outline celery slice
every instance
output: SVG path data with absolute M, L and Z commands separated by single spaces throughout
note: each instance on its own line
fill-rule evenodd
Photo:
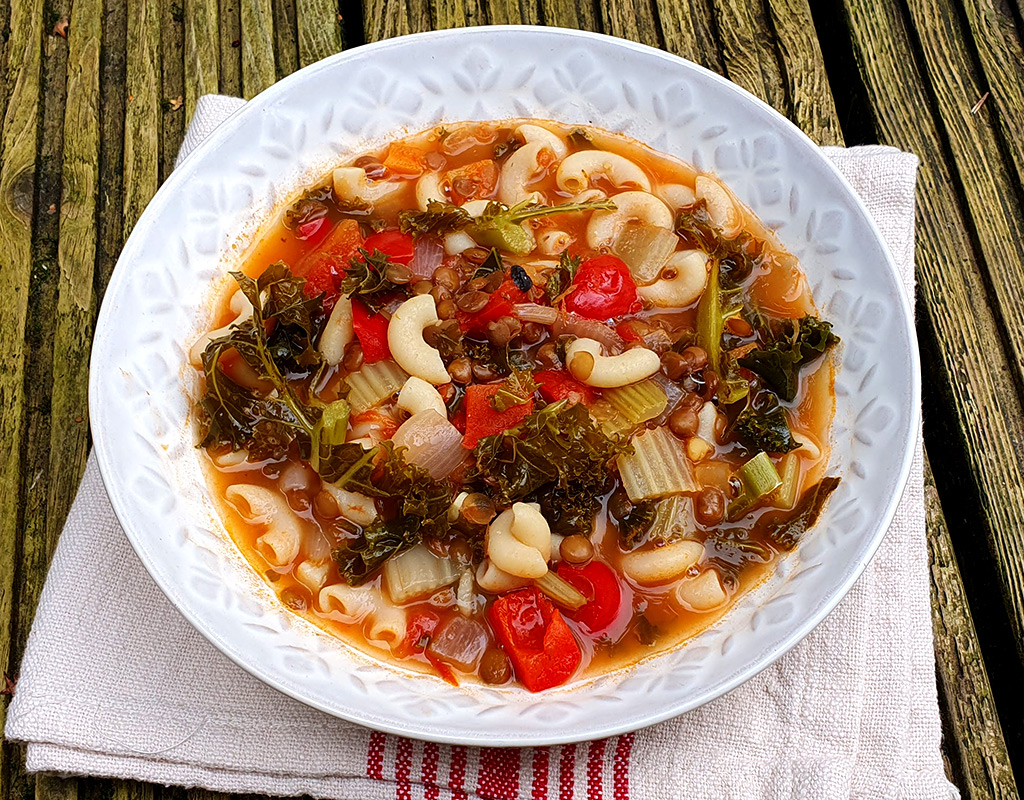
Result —
M 439 589 L 455 582 L 460 576 L 454 561 L 436 556 L 424 544 L 418 544 L 412 548 L 387 560 L 383 570 L 385 584 L 392 602 L 399 604 L 429 596 Z
M 550 570 L 539 578 L 535 579 L 535 585 L 557 604 L 571 610 L 577 610 L 588 602 L 585 595 L 555 573 Z
M 800 478 L 799 457 L 795 452 L 789 452 L 781 459 L 779 473 L 783 482 L 775 492 L 773 505 L 781 509 L 789 510 L 794 507 L 798 495 Z
M 349 375 L 346 379 L 349 389 L 347 399 L 354 413 L 359 414 L 379 404 L 401 390 L 408 376 L 394 361 L 382 361 L 369 365 L 365 365 L 359 370 Z
M 730 520 L 736 519 L 782 485 L 782 480 L 779 474 L 767 453 L 762 451 L 743 465 L 736 474 L 742 486 L 742 492 L 729 506 L 727 515 Z
M 633 426 L 637 425 L 660 416 L 667 406 L 668 400 L 665 390 L 657 383 L 649 378 L 637 383 L 625 386 L 607 389 L 603 393 L 603 398 L 608 402 Z
M 618 456 L 618 465 L 624 488 L 633 503 L 682 493 L 698 491 L 699 487 L 694 479 L 690 465 L 683 452 L 681 442 L 664 428 L 656 428 L 634 436 L 631 441 L 634 453 Z

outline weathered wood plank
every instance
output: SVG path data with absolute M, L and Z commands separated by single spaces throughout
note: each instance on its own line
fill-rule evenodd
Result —
M 789 111 L 778 63 L 763 7 L 757 3 L 752 4 L 733 0 L 712 0 L 713 11 L 716 21 L 715 29 L 719 38 L 725 75 L 735 83 L 767 102 L 783 114 L 789 116 Z
M 600 31 L 600 20 L 593 4 L 589 2 L 564 2 L 564 0 L 540 0 L 540 12 L 545 25 L 579 30 Z
M 486 0 L 431 0 L 432 24 L 432 29 L 445 29 L 485 24 L 487 18 L 484 8 Z
M 220 93 L 235 96 L 242 96 L 241 37 L 240 16 L 238 0 L 219 0 L 218 18 L 219 22 L 219 32 L 220 74 L 219 79 Z
M 161 0 L 161 99 L 160 103 L 161 111 L 159 181 L 163 182 L 173 169 L 178 151 L 184 137 L 185 125 L 185 111 L 183 107 L 185 90 L 184 61 L 184 9 L 181 0 Z
M 713 20 L 707 0 L 659 0 L 657 8 L 665 49 L 673 53 L 722 74 L 724 69 L 718 44 L 713 32 Z
M 1002 322 L 994 316 L 988 302 L 985 281 L 968 232 L 968 223 L 950 189 L 955 181 L 945 159 L 945 151 L 902 17 L 896 8 L 862 0 L 846 0 L 847 14 L 853 35 L 855 54 L 876 116 L 880 140 L 916 152 L 921 159 L 917 215 L 918 236 L 917 263 L 920 290 L 941 343 L 941 370 L 981 503 L 987 540 L 1002 568 L 1009 609 L 1019 637 L 1022 623 L 1024 582 L 1017 557 L 1024 537 L 1024 488 L 1019 453 L 1024 442 L 1024 416 L 1003 349 Z M 901 102 L 892 102 L 894 87 L 898 87 Z
M 144 0 L 127 0 L 127 40 L 125 126 L 124 132 L 123 231 L 126 239 L 142 211 L 157 189 L 159 180 L 159 148 L 158 133 L 160 121 L 160 31 L 158 7 Z
M 31 219 L 35 179 L 41 84 L 42 0 L 15 3 L 11 7 L 3 84 L 3 115 L 0 130 L 0 262 L 0 342 L 0 666 L 9 673 L 18 665 L 12 663 L 15 570 L 19 558 L 21 510 L 18 502 L 21 485 L 20 454 L 25 418 L 24 380 L 25 372 L 24 340 L 32 265 Z M 11 797 L 12 773 L 20 774 L 23 764 L 13 761 L 20 755 L 15 748 L 4 746 L 0 766 L 0 794 Z M 0 720 L 2 725 L 8 700 L 3 699 Z
M 767 0 L 774 42 L 782 68 L 780 72 L 786 94 L 789 118 L 817 143 L 823 145 L 840 145 L 843 138 L 818 39 L 807 0 Z
M 114 780 L 112 783 L 112 791 L 111 800 L 153 800 L 156 787 L 151 784 L 147 784 L 135 781 L 125 780 Z
M 940 701 L 956 735 L 945 739 L 945 748 L 955 752 L 954 770 L 965 800 L 990 797 L 1005 800 L 1018 797 L 1016 786 L 995 704 L 963 585 L 961 581 L 953 546 L 929 465 L 926 475 L 925 498 L 931 577 L 932 613 Z
M 655 17 L 655 11 L 651 0 L 610 0 L 599 4 L 601 15 L 601 29 L 607 34 L 661 48 L 663 44 L 660 30 Z
M 296 17 L 298 33 L 299 61 L 300 66 L 305 66 L 343 50 L 343 41 L 337 3 L 332 0 L 296 0 Z
M 184 100 L 186 125 L 191 121 L 198 96 L 219 91 L 219 13 L 217 0 L 184 0 L 184 54 L 185 88 Z
M 1024 44 L 1009 8 L 1003 3 L 998 3 L 993 0 L 965 0 L 962 5 L 976 45 L 976 50 L 986 78 L 982 88 L 990 94 L 982 108 L 989 111 L 975 120 L 977 125 L 997 123 L 1002 135 L 1002 141 L 1014 163 L 1018 183 L 1024 180 L 1024 120 L 1020 111 L 1024 106 Z
M 280 79 L 297 70 L 299 66 L 299 51 L 296 3 L 289 0 L 272 0 L 273 11 L 274 45 L 277 78 Z M 334 6 L 333 11 L 335 20 L 337 17 L 336 4 L 328 3 Z
M 1011 357 L 1020 385 L 1024 385 L 1024 305 L 1019 301 L 1024 294 L 1024 209 L 1020 205 L 1019 185 L 1003 157 L 994 124 L 995 106 L 984 106 L 974 115 L 969 112 L 986 87 L 968 48 L 969 33 L 963 29 L 958 12 L 951 0 L 908 0 L 909 19 L 922 53 L 926 75 L 934 96 L 935 106 L 953 158 L 953 163 L 968 206 L 988 276 L 1003 319 L 1003 332 L 1011 347 Z M 1010 593 L 1020 625 L 1017 629 L 1020 649 L 1024 656 L 1024 542 L 1017 538 L 1015 547 L 1001 551 L 1001 558 L 1014 563 L 1004 580 L 1013 582 Z M 1020 496 L 1024 504 L 1024 490 L 1022 486 Z
M 487 21 L 491 24 L 540 24 L 540 12 L 538 6 L 531 0 L 490 0 L 485 7 Z
M 41 773 L 36 776 L 35 791 L 35 800 L 77 800 L 79 796 L 79 781 L 75 778 L 68 778 L 49 773 Z
M 127 9 L 125 3 L 114 3 L 102 17 L 102 44 L 100 52 L 101 79 L 100 84 L 100 178 L 99 182 L 97 259 L 94 286 L 97 302 L 101 298 L 120 252 L 123 239 L 123 174 L 126 89 L 127 25 Z
M 270 86 L 276 81 L 276 69 L 274 56 L 273 15 L 271 0 L 240 0 L 241 49 L 242 53 L 242 96 L 249 99 Z
M 365 0 L 363 16 L 364 24 L 364 35 L 367 42 L 379 41 L 387 38 L 431 30 L 430 8 L 428 0 Z

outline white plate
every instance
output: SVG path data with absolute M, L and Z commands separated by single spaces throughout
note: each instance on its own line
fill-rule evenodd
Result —
M 490 27 L 428 33 L 355 48 L 302 70 L 265 91 L 222 125 L 175 170 L 151 202 L 126 243 L 103 302 L 92 355 L 90 409 L 95 448 L 113 507 L 136 551 L 160 587 L 196 628 L 234 661 L 277 689 L 319 709 L 378 729 L 443 742 L 487 745 L 552 744 L 608 736 L 669 718 L 727 692 L 772 662 L 807 634 L 841 599 L 870 559 L 891 519 L 908 471 L 919 406 L 919 368 L 910 307 L 877 229 L 845 180 L 798 129 L 753 96 L 703 68 L 651 48 L 598 35 L 545 28 Z M 209 323 L 212 293 L 276 209 L 304 184 L 322 175 L 343 154 L 381 145 L 391 137 L 448 121 L 533 117 L 590 124 L 626 134 L 719 174 L 804 263 L 816 300 L 843 340 L 831 471 L 844 478 L 819 525 L 771 581 L 741 601 L 722 621 L 682 647 L 633 668 L 534 696 L 519 689 L 453 688 L 435 678 L 407 673 L 355 651 L 284 609 L 233 546 L 215 509 L 199 466 L 189 405 L 199 383 L 184 354 Z

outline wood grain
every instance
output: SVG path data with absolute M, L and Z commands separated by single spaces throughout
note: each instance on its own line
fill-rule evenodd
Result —
M 157 189 L 159 178 L 160 85 L 159 81 L 160 57 L 160 30 L 158 6 L 144 0 L 127 0 L 128 15 L 127 20 L 126 103 L 125 101 L 123 227 L 125 240 L 142 212 Z
M 364 36 L 367 42 L 379 41 L 388 38 L 424 31 L 431 29 L 430 8 L 427 0 L 365 0 L 363 6 Z
M 609 0 L 598 4 L 600 10 L 602 31 L 608 34 L 657 47 L 663 44 L 660 28 L 656 20 L 655 9 L 651 0 Z
M 719 44 L 714 32 L 714 22 L 710 6 L 706 0 L 658 0 L 657 11 L 666 50 L 721 74 L 724 70 Z
M 79 780 L 75 778 L 62 777 L 54 774 L 42 773 L 35 777 L 35 800 L 77 800 L 79 796 Z
M 271 0 L 239 0 L 240 25 L 241 29 L 242 87 L 242 96 L 249 99 L 273 84 L 277 78 L 274 54 L 273 11 Z
M 25 411 L 23 388 L 25 366 L 24 343 L 28 296 L 31 278 L 31 218 L 35 179 L 40 99 L 42 0 L 14 3 L 11 8 L 3 86 L 10 94 L 5 93 L 0 141 L 0 269 L 0 375 L 0 666 L 9 673 L 17 666 L 11 660 L 13 624 L 15 567 L 19 560 L 21 511 L 19 501 L 21 482 L 20 459 Z M 19 771 L 22 766 L 0 763 L 0 794 L 10 796 L 12 767 Z M 6 746 L 2 751 L 4 761 L 17 751 Z M 0 723 L 5 719 L 8 699 L 4 697 Z
M 919 233 L 917 262 L 920 290 L 935 324 L 942 347 L 943 371 L 981 501 L 988 540 L 999 567 L 1004 594 L 1019 647 L 1024 631 L 1024 482 L 1019 454 L 1024 441 L 1024 416 L 1011 374 L 1017 370 L 1003 352 L 1004 322 L 990 303 L 982 262 L 972 246 L 970 224 L 949 188 L 958 180 L 945 160 L 945 149 L 917 63 L 908 55 L 912 50 L 904 21 L 892 4 L 850 0 L 848 6 L 858 61 L 875 109 L 882 141 L 916 152 L 921 159 L 917 220 Z M 893 83 L 900 86 L 902 102 L 890 102 Z M 987 225 L 989 211 L 978 217 L 981 229 Z M 998 225 L 999 205 L 991 210 L 994 226 Z
M 218 27 L 219 15 L 217 0 L 184 0 L 184 55 L 185 89 L 184 99 L 186 124 L 192 119 L 197 99 L 202 95 L 219 91 L 220 56 Z
M 297 14 L 296 3 L 289 0 L 272 0 L 274 37 L 274 50 L 276 69 L 276 76 L 279 80 L 297 70 L 299 66 L 299 41 L 297 25 Z M 336 5 L 330 1 L 328 12 L 337 17 Z M 327 31 L 328 26 L 324 24 L 320 26 Z
M 300 66 L 305 66 L 341 51 L 343 47 L 343 40 L 337 4 L 331 0 L 297 0 L 296 5 L 299 62 Z
M 180 0 L 160 0 L 161 18 L 161 42 L 160 97 L 161 119 L 159 163 L 159 182 L 163 181 L 173 171 L 178 151 L 184 136 L 186 112 L 183 105 L 185 90 L 184 63 L 184 11 Z
M 807 0 L 767 0 L 769 13 L 768 21 L 780 65 L 780 74 L 787 101 L 788 114 L 792 121 L 820 145 L 837 145 L 842 143 L 843 137 L 819 42 Z
M 1007 800 L 1019 798 L 995 704 L 957 564 L 957 560 L 929 464 L 926 472 L 925 501 L 930 567 L 933 627 L 936 653 L 941 654 L 936 663 L 940 702 L 955 736 L 946 737 L 945 748 L 954 752 L 952 769 L 965 799 L 988 798 Z
M 566 28 L 578 30 L 600 31 L 600 26 L 599 16 L 591 2 L 565 2 L 565 0 L 540 0 L 540 12 L 545 24 L 549 26 Z
M 219 79 L 220 93 L 233 96 L 242 96 L 241 36 L 239 0 L 219 0 L 218 14 L 219 30 L 220 75 Z

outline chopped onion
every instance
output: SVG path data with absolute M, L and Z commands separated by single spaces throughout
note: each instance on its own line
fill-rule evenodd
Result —
M 659 372 L 651 376 L 649 380 L 658 384 L 665 393 L 667 400 L 666 406 L 661 414 L 653 420 L 653 426 L 658 427 L 666 424 L 669 417 L 676 408 L 684 393 L 680 386 L 666 377 L 663 373 Z
M 573 313 L 560 313 L 558 319 L 552 324 L 552 332 L 556 337 L 566 335 L 573 335 L 579 338 L 590 338 L 600 343 L 605 349 L 607 354 L 618 354 L 624 349 L 625 343 L 621 336 L 611 327 L 595 320 L 590 320 Z
M 410 269 L 417 278 L 428 279 L 432 277 L 435 270 L 441 266 L 445 255 L 443 246 L 434 236 L 422 236 L 415 242 L 413 259 L 409 264 Z
M 649 284 L 655 281 L 679 242 L 678 236 L 672 230 L 647 224 L 628 226 L 613 244 L 612 251 L 626 263 L 638 284 Z
M 441 558 L 435 555 L 423 544 L 418 545 L 388 560 L 385 564 L 383 573 L 386 587 L 393 603 L 399 604 L 429 596 L 439 589 L 455 582 L 459 577 L 456 565 L 451 559 Z
M 392 438 L 394 446 L 407 448 L 404 455 L 406 461 L 427 470 L 434 479 L 439 480 L 447 477 L 467 456 L 468 451 L 462 447 L 462 434 L 445 418 L 432 409 L 426 409 L 413 415 L 401 425 Z
M 632 454 L 619 456 L 618 465 L 623 485 L 631 501 L 637 503 L 643 500 L 653 499 L 686 492 L 694 492 L 699 490 L 690 466 L 681 449 L 681 442 L 664 428 L 656 428 L 634 436 L 631 441 L 634 450 Z
M 558 311 L 552 307 L 533 303 L 517 304 L 513 309 L 517 318 L 524 322 L 532 322 L 547 325 L 552 325 L 558 318 Z
M 476 610 L 476 603 L 475 582 L 472 569 L 468 568 L 462 574 L 457 585 L 456 596 L 456 604 L 461 613 L 468 617 L 473 615 Z
M 464 672 L 474 672 L 490 640 L 486 626 L 480 621 L 454 614 L 434 636 L 429 646 L 430 653 Z

